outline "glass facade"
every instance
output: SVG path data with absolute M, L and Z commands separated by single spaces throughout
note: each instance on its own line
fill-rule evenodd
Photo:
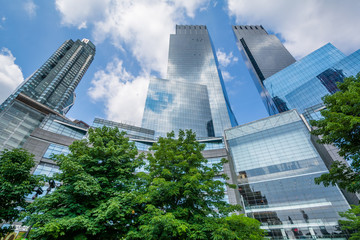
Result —
M 296 108 L 300 113 L 305 113 L 306 116 L 311 115 L 310 119 L 318 119 L 319 115 L 314 112 L 322 108 L 322 97 L 328 94 L 334 94 L 338 89 L 335 82 L 342 82 L 344 78 L 357 74 L 360 70 L 360 49 L 347 57 L 335 47 L 329 43 L 281 71 L 264 80 L 264 85 L 268 90 L 273 99 L 276 98 L 281 100 L 288 110 Z
M 240 26 L 232 26 L 233 30 L 240 51 L 252 78 L 260 94 L 268 112 L 271 115 L 284 111 L 281 107 L 281 102 L 277 99 L 271 99 L 266 89 L 263 85 L 264 80 L 295 62 L 294 58 L 287 50 L 275 35 L 269 35 L 262 26 L 248 26 L 242 25 Z
M 139 127 L 123 123 L 120 123 L 108 120 L 97 118 L 95 118 L 93 122 L 92 127 L 96 128 L 100 128 L 104 126 L 111 127 L 111 128 L 115 127 L 119 129 L 121 131 L 125 131 L 127 136 L 130 138 L 143 139 L 153 140 L 154 139 L 155 131 L 153 130 Z
M 0 111 L 9 105 L 20 93 L 25 95 L 36 101 L 45 105 L 57 112 L 63 114 L 69 110 L 69 102 L 73 97 L 74 90 L 87 70 L 93 60 L 95 53 L 95 47 L 93 43 L 86 39 L 74 41 L 70 40 L 65 41 L 46 62 L 18 87 L 15 91 L 0 107 Z
M 152 128 L 156 129 L 155 136 L 166 136 L 166 133 L 173 131 L 177 134 L 179 129 L 191 129 L 196 132 L 197 136 L 206 137 L 214 137 L 215 135 L 213 121 L 210 108 L 207 87 L 204 85 L 170 80 L 156 79 L 151 79 L 148 90 L 142 126 L 146 128 Z
M 63 115 L 70 109 L 74 101 L 74 90 L 85 73 L 94 58 L 95 50 L 95 46 L 87 39 L 74 41 L 70 40 L 65 41 L 46 62 L 29 77 L 0 105 L 0 149 L 22 147 L 27 138 L 33 130 L 37 128 L 46 115 L 51 114 Z
M 225 149 L 225 146 L 222 139 L 208 139 L 204 141 L 199 140 L 200 143 L 205 144 L 205 146 L 204 151 L 209 150 L 221 149 Z
M 168 131 L 180 129 L 193 129 L 199 138 L 208 137 L 222 137 L 224 129 L 237 125 L 235 117 L 231 110 L 221 73 L 220 73 L 217 60 L 212 43 L 207 30 L 206 26 L 190 26 L 176 25 L 176 34 L 170 35 L 170 43 L 167 75 L 167 79 L 152 79 L 149 88 L 144 113 L 142 126 L 147 128 L 154 129 L 157 136 L 163 136 Z
M 14 100 L 7 108 L 0 112 L 0 150 L 21 147 L 24 143 L 26 139 L 35 128 L 39 126 L 45 115 L 37 111 L 23 103 L 19 101 Z
M 33 173 L 35 175 L 44 175 L 48 177 L 54 177 L 52 176 L 56 173 L 61 173 L 58 166 L 57 165 L 43 162 L 40 162 Z M 49 184 L 47 183 L 42 187 L 43 192 L 42 194 L 37 196 L 38 197 L 42 197 L 46 195 L 47 194 L 47 190 L 49 186 Z M 36 192 L 35 191 L 30 194 L 26 196 L 26 200 L 29 201 L 33 201 L 32 197 L 33 198 L 35 196 Z M 49 192 L 48 194 L 50 194 L 55 191 L 55 188 L 52 188 Z M 59 187 L 60 183 L 59 181 L 55 181 L 55 185 Z
M 87 129 L 79 126 L 69 120 L 66 121 L 66 120 L 62 118 L 55 115 L 47 115 L 45 119 L 41 122 L 40 128 L 50 132 L 62 135 L 76 139 L 82 139 L 87 133 Z
M 54 155 L 58 155 L 61 154 L 68 155 L 70 152 L 69 147 L 67 146 L 51 143 L 43 156 L 45 158 L 51 158 L 53 154 Z
M 337 228 L 339 217 L 338 212 L 346 211 L 350 207 L 340 190 L 337 186 L 326 187 L 314 184 L 314 179 L 324 173 L 328 172 L 323 160 L 312 143 L 308 129 L 295 109 L 284 113 L 226 130 L 225 135 L 233 162 L 237 178 L 238 191 L 241 195 L 246 215 L 257 219 L 262 223 L 262 228 L 269 232 L 269 236 L 273 239 L 322 238 L 338 237 L 344 239 Z
M 35 175 L 44 175 L 48 177 L 53 177 L 54 173 L 61 173 L 58 166 L 56 165 L 42 162 L 38 164 L 34 172 L 32 173 Z

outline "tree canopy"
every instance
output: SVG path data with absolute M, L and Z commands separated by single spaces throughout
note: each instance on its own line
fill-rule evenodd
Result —
M 144 164 L 143 157 L 137 150 L 134 143 L 129 142 L 124 132 L 120 133 L 117 129 L 103 127 L 102 129 L 90 129 L 87 139 L 74 142 L 70 147 L 71 152 L 68 156 L 60 155 L 55 157 L 62 173 L 55 177 L 63 184 L 51 194 L 35 200 L 27 209 L 29 218 L 27 225 L 34 224 L 29 239 L 170 239 L 240 239 L 253 240 L 262 239 L 263 233 L 257 220 L 240 215 L 231 214 L 241 209 L 224 201 L 225 180 L 226 176 L 220 172 L 225 159 L 220 163 L 209 166 L 201 153 L 205 146 L 197 142 L 195 134 L 190 131 L 180 131 L 177 139 L 172 131 L 166 138 L 161 138 L 150 148 L 150 152 L 147 156 L 146 172 L 139 172 L 140 167 Z
M 360 104 L 360 76 L 359 74 L 355 77 L 345 78 L 343 83 L 338 83 L 339 91 L 332 95 L 328 95 L 323 98 L 326 108 L 320 112 L 323 117 L 324 118 L 317 121 L 312 121 L 311 123 L 316 129 L 312 131 L 312 134 L 321 136 L 320 142 L 324 144 L 333 144 L 339 148 L 339 155 L 348 160 L 351 165 L 351 168 L 340 162 L 336 162 L 332 165 L 328 174 L 324 174 L 319 178 L 315 179 L 317 183 L 323 182 L 325 186 L 338 184 L 340 187 L 352 192 L 360 192 Z
M 341 229 L 348 231 L 351 235 L 352 236 L 348 239 L 351 240 L 360 240 L 360 206 L 358 205 L 352 205 L 352 208 L 345 212 L 341 213 L 339 213 L 341 217 L 345 218 L 347 220 L 339 220 L 339 222 Z
M 0 157 L 0 223 L 10 223 L 10 224 L 19 219 L 20 211 L 28 205 L 25 198 L 27 195 L 31 194 L 35 187 L 39 187 L 43 185 L 43 178 L 40 176 L 35 176 L 30 174 L 30 170 L 35 166 L 33 155 L 22 149 L 14 149 L 10 151 L 6 150 L 2 151 Z M 0 236 L 12 230 L 7 228 L 5 229 L 1 229 Z
M 137 157 L 138 153 L 134 143 L 129 142 L 124 132 L 120 133 L 117 128 L 104 128 L 89 129 L 88 138 L 80 141 L 75 141 L 69 148 L 71 153 L 66 156 L 58 155 L 54 157 L 62 172 L 55 177 L 63 184 L 51 194 L 35 200 L 28 208 L 28 225 L 34 224 L 29 239 L 120 239 L 127 231 L 127 227 L 133 223 L 134 211 L 137 211 L 135 204 L 138 179 L 134 173 L 143 163 L 142 156 Z
M 129 232 L 128 237 L 132 239 L 213 239 L 262 239 L 263 231 L 259 229 L 260 224 L 257 220 L 234 214 L 230 216 L 232 212 L 240 210 L 240 206 L 231 205 L 224 201 L 226 175 L 221 172 L 222 166 L 226 162 L 225 158 L 219 163 L 209 166 L 201 152 L 205 146 L 196 141 L 196 135 L 190 130 L 185 132 L 180 130 L 176 140 L 174 132 L 168 134 L 167 138 L 161 138 L 149 149 L 153 152 L 147 155 L 148 165 L 145 169 L 149 172 L 143 176 L 145 182 L 144 191 L 140 200 L 144 205 L 144 209 L 139 218 L 139 226 Z

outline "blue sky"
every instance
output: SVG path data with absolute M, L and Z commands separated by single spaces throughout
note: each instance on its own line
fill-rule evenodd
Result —
M 120 1 L 106 0 L 0 0 L 0 101 L 4 100 L 19 84 L 44 63 L 49 56 L 66 40 L 87 38 L 94 42 L 97 48 L 95 59 L 76 90 L 77 96 L 76 103 L 67 116 L 73 119 L 80 119 L 90 124 L 97 117 L 140 125 L 149 77 L 164 77 L 166 72 L 169 35 L 175 32 L 175 24 L 207 25 L 211 37 L 218 56 L 226 86 L 233 110 L 240 124 L 256 120 L 268 116 L 246 68 L 236 44 L 231 28 L 235 24 L 263 25 L 269 32 L 277 35 L 292 54 L 298 59 L 330 41 L 347 55 L 360 48 L 360 33 L 357 26 L 360 21 L 360 0 L 291 0 L 230 0 L 226 1 L 206 0 L 124 0 Z

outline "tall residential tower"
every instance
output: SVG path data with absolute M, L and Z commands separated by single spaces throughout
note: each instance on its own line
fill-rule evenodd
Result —
M 17 88 L 14 93 L 9 96 L 0 107 L 0 149 L 21 147 L 24 143 L 26 139 L 36 127 L 38 127 L 46 115 L 51 114 L 57 115 L 61 117 L 68 111 L 73 104 L 75 98 L 74 91 L 86 71 L 93 60 L 95 53 L 95 47 L 93 43 L 86 39 L 74 41 L 70 40 L 65 41 L 46 62 Z

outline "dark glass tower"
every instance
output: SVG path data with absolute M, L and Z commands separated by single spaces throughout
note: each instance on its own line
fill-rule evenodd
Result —
M 296 61 L 294 58 L 283 45 L 279 39 L 274 35 L 269 35 L 262 26 L 232 26 L 237 42 L 239 48 L 257 88 L 262 98 L 268 112 L 271 115 L 287 110 L 281 99 L 272 99 L 263 85 L 264 80 L 269 77 L 290 65 Z
M 17 88 L 14 93 L 9 96 L 0 107 L 0 149 L 21 147 L 30 134 L 40 123 L 46 115 L 51 114 L 62 116 L 68 111 L 73 104 L 75 98 L 74 91 L 86 71 L 93 60 L 95 53 L 95 47 L 93 43 L 86 39 L 74 41 L 70 40 L 65 41 L 46 62 Z
M 231 109 L 221 74 L 219 70 L 218 63 L 213 46 L 207 30 L 206 26 L 188 26 L 176 25 L 176 34 L 170 35 L 170 40 L 167 79 L 153 79 L 150 81 L 142 125 L 144 128 L 155 129 L 155 136 L 163 136 L 166 132 L 175 131 L 179 129 L 193 129 L 199 138 L 208 137 L 219 137 L 223 136 L 223 130 L 238 124 Z

